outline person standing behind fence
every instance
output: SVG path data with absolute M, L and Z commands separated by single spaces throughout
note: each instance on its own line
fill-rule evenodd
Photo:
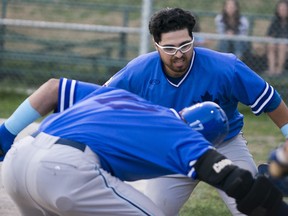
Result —
M 267 32 L 267 36 L 275 38 L 288 38 L 288 1 L 286 0 L 280 0 L 276 5 L 275 9 L 275 13 L 269 26 Z M 267 45 L 267 49 L 268 67 L 267 75 L 273 76 L 282 74 L 285 68 L 286 57 L 287 49 L 287 45 L 282 43 L 271 43 Z
M 228 36 L 239 35 L 248 35 L 249 31 L 249 22 L 247 18 L 248 17 L 242 16 L 240 10 L 240 6 L 238 0 L 226 0 L 224 3 L 222 13 L 217 15 L 215 18 L 216 32 L 219 34 L 224 34 Z M 242 59 L 243 55 L 247 48 L 247 42 L 235 40 L 228 40 L 224 39 L 219 41 L 218 47 L 219 51 L 224 52 L 231 52 L 235 54 L 238 58 Z

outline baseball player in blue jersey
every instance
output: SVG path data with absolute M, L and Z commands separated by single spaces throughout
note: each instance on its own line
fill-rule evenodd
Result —
M 256 215 L 281 215 L 288 214 L 288 207 L 282 200 L 282 194 L 264 176 L 254 179 L 249 171 L 243 170 L 232 164 L 230 160 L 216 151 L 203 135 L 190 127 L 195 125 L 195 120 L 208 130 L 209 139 L 221 141 L 228 131 L 228 121 L 224 112 L 216 103 L 208 102 L 185 108 L 178 114 L 175 110 L 152 104 L 138 96 L 124 90 L 107 87 L 93 86 L 97 89 L 83 99 L 83 92 L 87 93 L 91 90 L 90 86 L 84 91 L 85 83 L 78 85 L 76 81 L 61 79 L 60 86 L 58 108 L 64 109 L 50 115 L 41 123 L 39 129 L 34 133 L 13 144 L 5 157 L 2 168 L 3 183 L 8 193 L 15 202 L 23 216 L 46 215 L 76 216 L 109 215 L 166 215 L 150 199 L 123 181 L 129 181 L 153 178 L 163 175 L 180 174 L 189 178 L 202 180 L 224 191 L 237 200 L 237 208 L 244 213 Z M 215 124 L 223 132 L 219 133 L 213 128 Z
M 240 167 L 249 170 L 254 176 L 258 170 L 247 147 L 247 142 L 242 135 L 243 121 L 243 116 L 237 108 L 239 102 L 250 107 L 255 116 L 265 112 L 281 130 L 286 138 L 288 138 L 288 109 L 276 90 L 235 56 L 231 54 L 221 53 L 204 48 L 193 47 L 193 28 L 196 22 L 190 12 L 176 8 L 161 10 L 155 13 L 150 20 L 149 27 L 157 51 L 142 55 L 134 59 L 108 81 L 106 85 L 128 90 L 154 103 L 168 107 L 172 107 L 178 111 L 189 105 L 204 101 L 213 101 L 220 105 L 227 115 L 229 120 L 229 133 L 222 144 L 218 145 L 216 149 Z M 167 215 L 175 215 L 190 195 L 197 183 L 181 177 L 173 176 L 166 176 L 148 182 L 148 187 L 153 188 L 145 193 L 157 204 L 162 207 Z M 221 196 L 233 215 L 242 215 L 235 207 L 235 201 L 219 191 Z M 165 201 L 161 198 L 165 196 Z
M 125 89 L 138 95 L 154 103 L 180 111 L 185 107 L 204 101 L 212 101 L 220 105 L 227 115 L 229 122 L 229 133 L 223 142 L 216 147 L 218 151 L 227 157 L 240 167 L 249 170 L 254 176 L 257 172 L 257 168 L 247 147 L 247 142 L 242 135 L 243 121 L 243 116 L 237 109 L 239 102 L 250 107 L 255 116 L 265 112 L 281 130 L 285 137 L 288 138 L 288 111 L 285 104 L 275 89 L 248 67 L 234 55 L 216 52 L 208 49 L 193 47 L 193 28 L 195 24 L 195 20 L 191 13 L 178 8 L 167 8 L 157 12 L 151 17 L 149 28 L 154 40 L 154 44 L 157 51 L 142 55 L 136 58 L 109 80 L 105 85 Z M 45 114 L 57 105 L 57 97 L 59 85 L 57 80 L 50 80 L 32 97 L 26 100 L 0 128 L 0 137 L 2 143 L 7 143 L 8 147 L 17 134 L 27 125 Z M 146 195 L 156 203 L 166 215 L 176 215 L 190 196 L 198 182 L 181 175 L 170 175 L 148 181 Z M 235 200 L 219 190 L 220 195 L 233 215 L 243 215 L 237 210 Z

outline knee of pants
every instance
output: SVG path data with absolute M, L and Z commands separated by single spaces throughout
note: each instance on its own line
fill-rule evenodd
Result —
M 200 181 L 194 181 L 186 176 L 178 175 L 172 175 L 149 180 L 147 182 L 146 188 L 144 193 L 163 211 L 165 215 L 174 216 L 178 214 L 181 208 L 186 202 L 189 198 L 192 192 L 196 186 Z

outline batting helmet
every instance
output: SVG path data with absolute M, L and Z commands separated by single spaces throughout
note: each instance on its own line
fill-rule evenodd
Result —
M 190 127 L 199 132 L 209 141 L 214 145 L 216 145 L 222 142 L 226 136 L 228 132 L 229 128 L 227 116 L 220 106 L 213 102 L 206 102 L 198 103 L 182 110 L 180 114 L 184 120 Z

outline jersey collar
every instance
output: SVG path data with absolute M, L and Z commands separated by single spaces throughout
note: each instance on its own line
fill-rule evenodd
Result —
M 177 118 L 182 120 L 181 116 L 180 115 L 175 109 L 171 108 L 169 108 L 174 114 Z
M 189 74 L 192 68 L 194 62 L 195 52 L 193 49 L 193 54 L 191 62 L 188 70 L 184 76 L 182 78 L 177 84 L 170 81 L 168 77 L 166 76 L 167 81 L 173 86 L 175 87 L 179 87 L 185 80 L 186 78 Z

